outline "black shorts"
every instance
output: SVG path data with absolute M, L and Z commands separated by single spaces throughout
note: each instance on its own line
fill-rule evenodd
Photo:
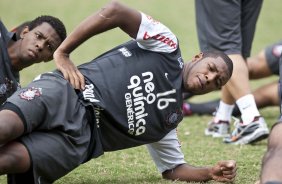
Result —
M 249 57 L 254 36 L 256 25 L 257 20 L 259 15 L 262 4 L 262 0 L 245 0 L 247 1 L 235 0 L 230 1 L 228 0 L 195 0 L 196 12 L 196 16 L 197 30 L 200 47 L 202 51 L 213 50 L 219 50 L 224 52 L 227 54 L 241 54 L 245 58 Z
M 63 176 L 84 162 L 88 159 L 88 151 L 91 138 L 91 128 L 88 121 L 88 116 L 89 114 L 86 108 L 80 101 L 75 91 L 67 81 L 61 77 L 54 74 L 43 74 L 39 80 L 36 80 L 31 83 L 25 88 L 19 90 L 7 100 L 7 104 L 14 104 L 20 111 L 19 116 L 23 116 L 25 124 L 25 134 L 19 139 L 26 147 L 30 155 L 32 166 L 32 170 L 35 183 L 51 183 Z
M 282 41 L 281 41 L 267 47 L 266 46 L 265 53 L 266 60 L 270 70 L 271 70 L 273 74 L 279 75 L 279 59 L 281 55 L 282 49 Z

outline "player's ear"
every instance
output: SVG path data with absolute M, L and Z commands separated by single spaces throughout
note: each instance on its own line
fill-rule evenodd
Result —
M 23 39 L 25 35 L 25 34 L 29 32 L 29 27 L 27 26 L 25 26 L 25 29 L 24 27 L 20 34 L 20 38 Z
M 192 58 L 192 62 L 198 61 L 199 60 L 203 58 L 203 54 L 201 51 L 200 53 L 196 55 Z

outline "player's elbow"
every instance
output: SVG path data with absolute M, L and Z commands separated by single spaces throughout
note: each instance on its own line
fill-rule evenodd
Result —
M 115 15 L 116 14 L 120 12 L 123 8 L 122 4 L 118 1 L 116 0 L 112 0 L 106 7 L 108 10 L 109 12 L 110 10 L 111 14 Z
M 172 170 L 167 170 L 162 173 L 162 178 L 168 180 L 175 180 L 172 178 L 172 174 L 170 174 L 174 171 Z
M 179 165 L 172 169 L 164 171 L 162 174 L 163 179 L 172 180 L 178 180 L 183 181 L 182 172 L 182 168 L 185 167 L 185 164 L 180 164 L 182 165 Z

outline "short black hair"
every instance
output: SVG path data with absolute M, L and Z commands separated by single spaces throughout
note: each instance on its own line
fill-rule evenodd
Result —
M 229 77 L 231 77 L 233 70 L 233 63 L 231 59 L 223 52 L 217 50 L 213 50 L 211 51 L 207 51 L 203 52 L 203 56 L 204 58 L 207 57 L 215 58 L 219 57 L 223 59 L 226 64 L 228 68 L 229 73 Z
M 31 30 L 45 22 L 49 24 L 54 28 L 56 32 L 59 36 L 62 42 L 66 37 L 66 29 L 64 25 L 61 20 L 55 17 L 47 15 L 43 15 L 41 16 L 40 16 L 29 22 L 31 23 L 28 24 L 29 30 Z

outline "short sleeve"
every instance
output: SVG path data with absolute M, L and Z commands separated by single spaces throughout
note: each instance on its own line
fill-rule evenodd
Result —
M 143 13 L 141 13 L 142 17 L 141 23 L 139 29 L 136 39 L 140 48 L 157 52 L 163 52 L 170 53 L 176 50 L 178 46 L 178 42 L 177 38 L 172 32 L 172 31 L 161 23 L 155 20 L 151 17 Z
M 174 168 L 179 165 L 186 163 L 184 159 L 184 155 L 181 150 L 181 146 L 179 142 L 177 137 L 177 133 L 176 129 L 174 129 L 165 136 L 164 138 L 157 142 L 153 143 L 147 145 L 147 148 L 152 158 L 160 173 L 162 173 L 167 170 L 170 170 Z

